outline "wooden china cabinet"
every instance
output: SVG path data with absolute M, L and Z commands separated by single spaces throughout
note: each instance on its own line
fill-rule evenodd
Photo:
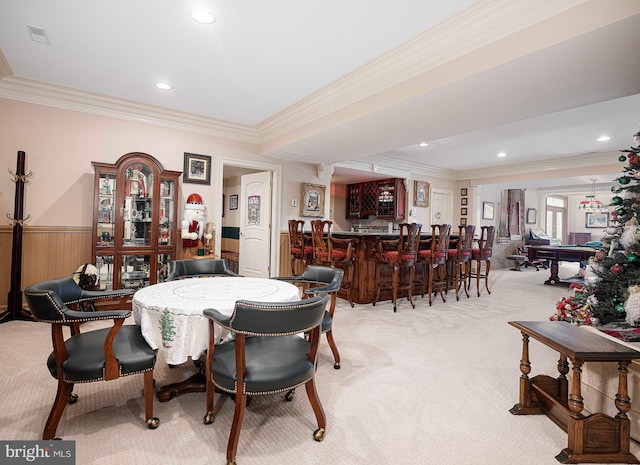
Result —
M 94 262 L 99 271 L 99 287 L 103 290 L 130 288 L 138 288 L 164 281 L 167 275 L 170 261 L 176 258 L 177 226 L 177 200 L 180 172 L 165 170 L 159 161 L 145 153 L 134 152 L 123 155 L 115 164 L 92 162 L 95 171 L 92 254 Z

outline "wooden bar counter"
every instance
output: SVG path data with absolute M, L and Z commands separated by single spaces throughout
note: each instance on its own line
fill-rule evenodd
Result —
M 363 232 L 346 232 L 334 231 L 331 236 L 338 238 L 351 238 L 356 237 L 360 240 L 358 241 L 351 293 L 352 299 L 355 303 L 364 304 L 373 303 L 375 300 L 377 285 L 375 278 L 375 272 L 376 262 L 375 255 L 378 239 L 396 239 L 399 233 Z M 391 290 L 381 291 L 380 301 L 392 300 Z M 391 280 L 391 274 L 392 270 L 388 267 L 384 267 L 381 280 Z M 420 295 L 421 291 L 420 286 L 415 286 L 413 294 Z M 421 239 L 430 239 L 432 234 L 421 234 Z M 456 237 L 452 236 L 450 247 L 455 247 Z M 341 298 L 347 298 L 345 290 L 341 290 L 339 294 Z M 416 266 L 416 281 L 421 275 Z M 406 292 L 404 295 L 399 294 L 397 298 L 406 297 Z M 408 280 L 408 274 L 402 278 Z

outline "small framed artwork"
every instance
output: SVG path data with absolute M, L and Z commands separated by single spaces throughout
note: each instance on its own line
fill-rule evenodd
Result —
M 461 208 L 461 214 L 462 216 L 466 216 L 467 214 L 467 209 L 468 208 L 465 207 Z
M 414 206 L 421 207 L 429 207 L 429 190 L 430 186 L 428 182 L 414 180 Z
M 303 183 L 302 186 L 302 202 L 300 206 L 300 216 L 307 217 L 317 217 L 321 218 L 324 217 L 324 212 L 325 194 L 326 186 L 313 184 Z
M 491 220 L 495 219 L 494 218 L 494 208 L 495 204 L 492 202 L 483 202 L 483 203 L 482 219 Z
M 537 221 L 537 210 L 533 208 L 529 208 L 527 209 L 526 222 L 528 224 L 535 224 Z
M 587 212 L 585 219 L 585 227 L 588 228 L 599 228 L 597 229 L 605 228 L 609 226 L 609 212 L 599 213 L 595 213 Z
M 459 194 L 463 197 L 466 197 L 467 195 L 467 188 L 461 188 L 461 194 Z
M 465 218 L 461 218 L 460 221 L 460 225 L 462 226 L 466 226 L 467 224 L 467 219 Z
M 184 158 L 183 181 L 185 183 L 205 184 L 210 185 L 211 175 L 211 156 L 188 153 L 184 153 Z
M 461 205 L 466 206 L 468 203 L 468 198 L 466 197 L 462 197 L 461 200 Z
M 236 194 L 229 196 L 229 210 L 237 210 L 238 208 L 238 195 Z

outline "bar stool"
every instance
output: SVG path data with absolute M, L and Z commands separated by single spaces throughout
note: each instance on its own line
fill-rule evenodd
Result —
M 486 290 L 490 295 L 491 293 L 488 286 L 488 278 L 490 270 L 490 259 L 492 255 L 492 249 L 494 241 L 495 231 L 495 226 L 481 226 L 481 235 L 478 241 L 478 248 L 472 248 L 472 261 L 475 262 L 475 273 L 470 273 L 468 280 L 470 286 L 471 277 L 475 275 L 476 281 L 477 295 L 480 296 L 480 279 L 484 278 Z M 482 262 L 485 262 L 485 268 L 484 275 L 482 272 Z
M 420 241 L 424 245 L 429 244 L 429 247 L 418 250 L 418 259 L 422 272 L 422 294 L 423 296 L 426 288 L 429 296 L 429 304 L 431 307 L 434 289 L 439 292 L 443 302 L 446 302 L 445 293 L 447 289 L 447 276 L 446 269 L 450 237 L 451 224 L 436 224 L 432 226 L 432 236 L 430 241 Z
M 448 249 L 448 263 L 449 279 L 448 285 L 454 285 L 456 294 L 456 300 L 459 301 L 459 290 L 462 284 L 466 295 L 469 299 L 469 295 L 467 282 L 471 269 L 471 264 L 472 246 L 475 229 L 475 225 L 468 225 L 464 226 L 459 226 L 457 245 L 455 249 Z M 462 269 L 464 264 L 464 272 Z
M 357 238 L 344 239 L 333 238 L 331 230 L 332 226 L 332 221 L 326 220 L 315 220 L 311 221 L 312 235 L 312 246 L 313 256 L 312 261 L 314 265 L 337 267 L 343 269 L 346 278 L 342 282 L 342 289 L 346 290 L 348 300 L 352 308 L 354 307 L 351 292 L 353 280 L 353 273 L 354 263 L 356 256 L 356 246 L 359 241 Z
M 418 243 L 420 236 L 421 224 L 413 223 L 400 223 L 399 238 L 391 240 L 379 240 L 377 243 L 377 250 L 375 254 L 376 262 L 376 296 L 373 306 L 379 301 L 381 290 L 392 290 L 393 311 L 396 312 L 396 306 L 398 290 L 407 290 L 407 298 L 414 309 L 416 307 L 412 300 L 413 290 L 413 282 L 415 274 L 415 262 L 417 258 Z M 384 286 L 381 277 L 381 269 L 385 266 L 389 266 L 393 267 L 392 281 L 390 287 Z M 401 270 L 406 267 L 409 272 L 409 281 L 402 284 Z
M 293 275 L 299 274 L 296 267 L 296 263 L 302 262 L 305 267 L 311 260 L 313 256 L 313 247 L 309 245 L 303 231 L 305 220 L 288 220 L 290 246 L 291 264 L 291 270 Z

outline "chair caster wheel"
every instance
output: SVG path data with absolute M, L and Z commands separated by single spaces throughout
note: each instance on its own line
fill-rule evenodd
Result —
M 334 369 L 338 370 L 338 369 L 342 368 L 341 367 L 340 363 L 334 363 Z
M 291 402 L 294 398 L 295 390 L 289 390 L 285 395 L 285 400 L 289 402 Z
M 313 436 L 315 441 L 321 442 L 323 441 L 325 433 L 325 429 L 323 428 L 319 428 L 314 432 Z
M 152 418 L 147 420 L 146 422 L 147 424 L 149 429 L 155 429 L 159 427 L 160 421 L 158 418 L 154 417 Z
M 210 412 L 207 412 L 203 418 L 203 423 L 207 425 L 210 424 L 212 424 L 214 420 L 214 413 L 209 411 Z
M 67 401 L 68 404 L 73 404 L 77 402 L 78 400 L 78 395 L 74 393 L 71 393 Z

